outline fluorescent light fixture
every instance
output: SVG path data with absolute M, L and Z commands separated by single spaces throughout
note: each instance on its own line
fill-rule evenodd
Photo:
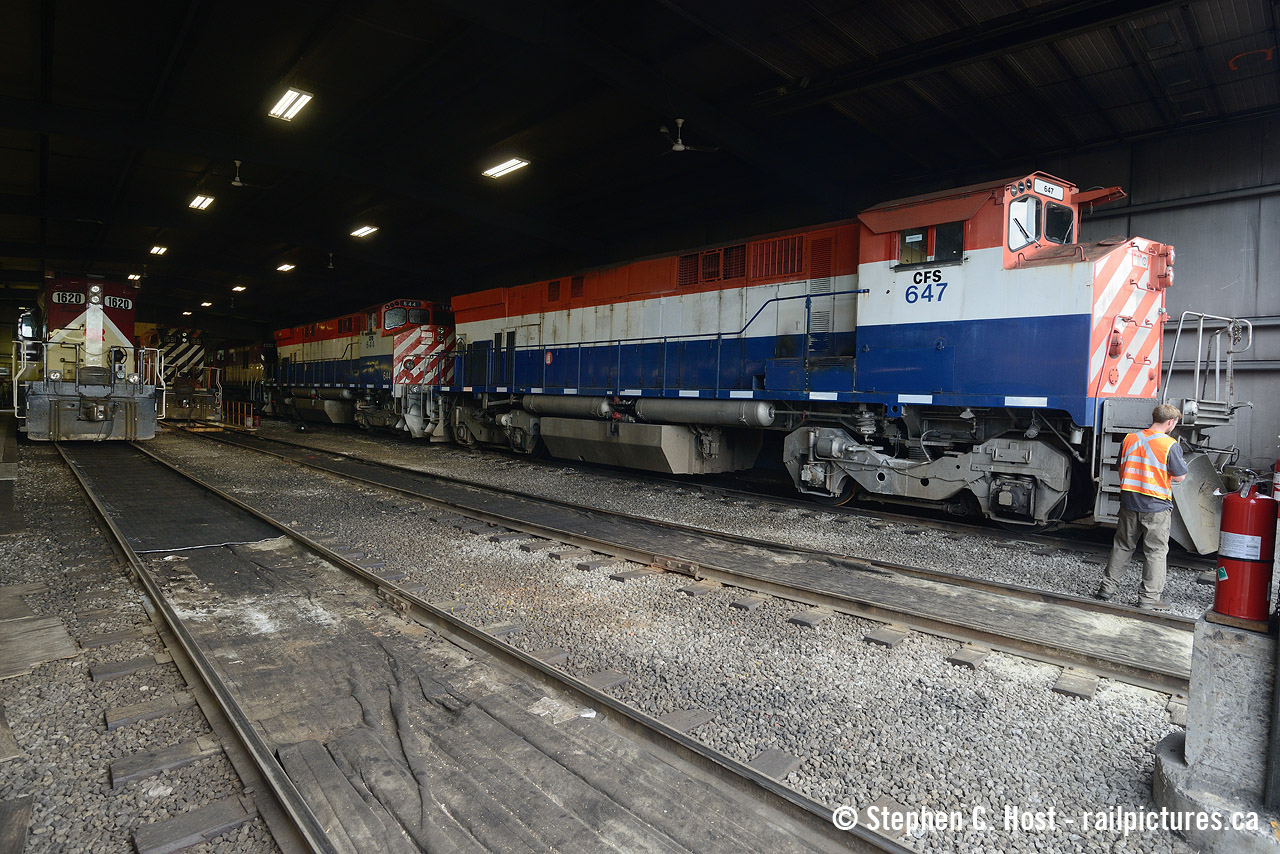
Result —
M 491 168 L 482 173 L 484 176 L 496 179 L 528 165 L 530 162 L 519 158 L 513 158 L 505 162 Z
M 182 314 L 184 316 L 189 316 L 193 313 L 192 312 L 188 310 L 189 311 L 183 311 Z
M 133 281 L 139 281 L 141 278 L 141 274 L 132 273 L 128 275 L 128 280 Z
M 212 302 L 206 301 L 201 303 L 202 308 L 203 307 L 210 307 L 212 306 Z
M 362 226 L 351 232 L 351 236 L 361 238 L 365 237 L 379 230 L 377 227 L 365 225 L 367 226 Z
M 189 208 L 200 210 L 205 210 L 213 203 L 214 197 L 198 194 L 193 197 L 189 203 Z
M 246 290 L 245 286 L 238 285 L 231 288 L 235 292 L 242 292 Z
M 312 98 L 311 94 L 290 87 L 285 94 L 269 112 L 269 116 L 287 121 L 291 121 Z
M 281 263 L 276 269 L 277 271 L 286 272 L 290 271 L 295 269 L 295 265 L 288 263 Z
M 150 250 L 150 254 L 157 255 L 164 255 L 167 251 L 167 247 L 159 245 L 153 245 Z

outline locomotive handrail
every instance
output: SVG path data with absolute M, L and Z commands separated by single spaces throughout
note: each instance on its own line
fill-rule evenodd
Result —
M 1213 353 L 1215 388 L 1215 400 L 1221 401 L 1222 381 L 1222 335 L 1229 332 L 1230 340 L 1225 353 L 1228 391 L 1227 405 L 1234 405 L 1234 384 L 1233 379 L 1234 355 L 1251 350 L 1253 337 L 1252 324 L 1249 320 L 1220 316 L 1188 310 L 1181 313 L 1174 342 L 1169 355 L 1169 364 L 1161 390 L 1160 403 L 1165 403 L 1167 399 L 1178 348 L 1187 319 L 1191 317 L 1197 318 L 1197 338 L 1194 374 L 1192 387 L 1193 399 L 1197 404 L 1201 402 L 1201 371 L 1204 364 L 1205 382 L 1207 386 L 1209 354 L 1204 350 L 1205 320 L 1217 321 L 1226 325 L 1210 332 Z M 1243 340 L 1245 344 L 1237 349 L 1235 345 Z
M 621 345 L 659 341 L 663 342 L 662 389 L 666 389 L 667 344 L 672 341 L 716 340 L 716 379 L 714 391 L 720 392 L 720 359 L 724 339 L 742 336 L 759 317 L 766 307 L 775 303 L 799 300 L 805 300 L 807 305 L 815 295 L 806 293 L 797 295 L 774 297 L 762 303 L 742 327 L 735 332 L 695 333 L 684 335 L 662 335 L 599 339 L 563 345 L 580 349 L 591 346 L 611 346 L 616 348 L 616 377 L 620 382 L 621 372 Z M 484 386 L 493 385 L 495 362 L 500 348 L 489 347 L 486 352 Z M 524 345 L 501 349 L 509 353 L 543 351 L 549 349 L 547 344 Z M 819 294 L 823 298 L 870 293 L 869 289 L 863 288 Z M 581 389 L 582 361 L 579 357 L 576 384 Z M 806 323 L 805 336 L 809 335 L 810 317 L 806 309 Z M 455 356 L 455 360 L 465 358 L 465 353 L 460 349 Z M 542 368 L 543 383 L 545 388 L 546 366 L 545 359 Z

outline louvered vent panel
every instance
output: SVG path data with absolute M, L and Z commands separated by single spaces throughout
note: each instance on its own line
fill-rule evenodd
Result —
M 699 255 L 695 253 L 691 254 L 680 256 L 678 260 L 678 280 L 677 284 L 680 286 L 687 286 L 697 284 L 698 280 L 699 266 Z
M 575 276 L 571 278 L 570 298 L 579 298 L 584 296 L 584 276 Z
M 711 250 L 701 253 L 701 270 L 700 281 L 705 282 L 710 282 L 719 281 L 721 277 L 721 255 L 720 250 Z
M 831 293 L 833 289 L 833 240 L 830 236 L 813 240 L 811 251 L 810 278 L 810 294 Z
M 729 279 L 745 277 L 746 259 L 746 244 L 727 247 L 723 250 L 723 279 Z
M 810 334 L 816 334 L 831 332 L 831 311 L 814 309 L 811 313 L 810 320 Z
M 560 280 L 554 280 L 547 283 L 547 298 L 549 302 L 554 302 L 560 299 L 561 284 Z
M 804 235 L 795 235 L 752 244 L 750 274 L 752 278 L 774 278 L 799 274 L 803 269 Z

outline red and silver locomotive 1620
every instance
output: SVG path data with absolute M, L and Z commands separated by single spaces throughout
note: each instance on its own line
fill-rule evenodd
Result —
M 164 412 L 157 412 L 158 388 L 163 391 L 163 357 L 159 350 L 134 345 L 134 290 L 126 285 L 90 278 L 55 278 L 47 281 L 39 296 L 37 309 L 23 313 L 19 320 L 19 335 L 14 347 L 14 401 L 20 431 L 37 440 L 151 439 Z

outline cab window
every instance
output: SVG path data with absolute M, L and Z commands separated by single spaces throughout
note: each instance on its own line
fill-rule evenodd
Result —
M 418 325 L 426 323 L 428 319 L 428 314 L 427 310 L 418 308 L 420 309 L 410 309 L 408 313 L 408 323 Z
M 900 232 L 898 266 L 906 266 L 930 263 L 955 263 L 963 260 L 963 241 L 964 221 L 957 221 L 926 227 L 907 229 Z
M 900 233 L 899 264 L 903 265 L 925 263 L 928 259 L 928 230 L 924 228 L 905 229 Z
M 1009 203 L 1008 238 L 1008 249 L 1015 251 L 1038 241 L 1040 236 L 1040 216 L 1041 200 L 1034 196 L 1025 196 Z
M 384 313 L 383 318 L 384 327 L 385 331 L 390 331 L 400 327 L 406 323 L 407 315 L 407 309 L 400 307 L 387 309 Z
M 1074 242 L 1074 230 L 1075 216 L 1074 211 L 1069 207 L 1051 202 L 1046 207 L 1044 233 L 1047 240 L 1054 243 L 1063 244 L 1069 244 Z
M 962 260 L 963 222 L 953 222 L 936 225 L 935 230 L 935 246 L 932 261 L 937 262 L 954 262 Z

